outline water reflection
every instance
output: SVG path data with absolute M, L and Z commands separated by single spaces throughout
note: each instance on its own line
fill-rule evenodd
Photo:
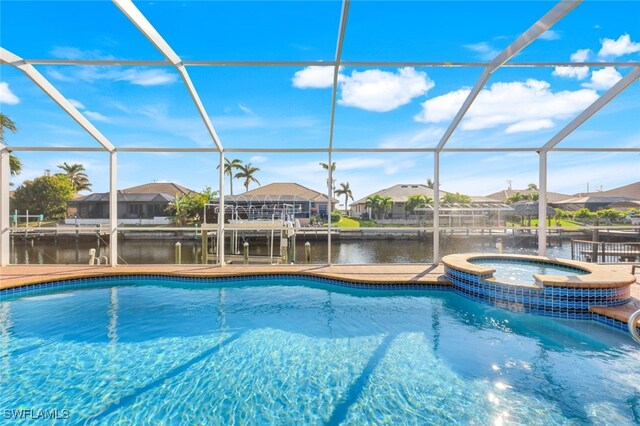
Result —
M 381 240 L 348 240 L 332 242 L 332 263 L 362 264 L 373 263 L 431 263 L 433 253 L 432 242 L 428 240 L 379 239 Z M 89 260 L 89 249 L 98 248 L 96 241 L 72 240 L 55 242 L 42 240 L 29 243 L 16 239 L 11 246 L 11 263 L 18 264 L 87 264 Z M 125 264 L 171 264 L 175 262 L 175 242 L 180 241 L 182 245 L 182 264 L 200 264 L 202 251 L 199 240 L 156 239 L 150 240 L 125 240 L 119 240 L 119 262 Z M 461 238 L 448 243 L 441 248 L 442 255 L 463 252 L 496 252 L 495 246 L 487 242 L 482 243 L 475 240 Z M 311 238 L 311 263 L 327 263 L 327 240 Z M 269 256 L 269 247 L 262 242 L 250 243 L 250 256 Z M 562 247 L 552 247 L 548 249 L 548 254 L 556 257 L 571 258 L 570 247 L 566 244 Z M 299 239 L 296 243 L 296 263 L 304 263 L 304 245 L 306 240 Z M 536 254 L 536 248 L 522 248 L 505 245 L 504 252 Z M 102 254 L 106 254 L 108 249 L 102 244 L 99 248 Z

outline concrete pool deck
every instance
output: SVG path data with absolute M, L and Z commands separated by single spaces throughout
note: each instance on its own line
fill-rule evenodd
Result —
M 391 283 L 425 285 L 452 285 L 444 277 L 444 266 L 431 264 L 398 264 L 352 265 L 328 265 L 240 265 L 223 267 L 207 265 L 120 265 L 116 267 L 80 265 L 13 265 L 0 267 L 0 290 L 45 282 L 88 277 L 102 277 L 128 275 L 160 275 L 194 277 L 225 277 L 273 274 L 305 275 L 358 283 L 377 284 L 387 284 Z M 613 307 L 592 307 L 591 311 L 620 321 L 627 322 L 632 313 L 640 308 L 640 285 L 637 281 L 631 287 L 631 301 L 625 305 Z M 631 265 L 606 264 L 606 268 L 613 273 L 631 273 Z M 636 280 L 640 279 L 640 271 L 636 271 Z

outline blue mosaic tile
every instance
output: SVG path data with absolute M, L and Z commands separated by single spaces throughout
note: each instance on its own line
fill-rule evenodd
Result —
M 592 314 L 589 310 L 589 306 L 617 306 L 627 303 L 631 296 L 629 287 L 592 289 L 552 286 L 540 288 L 519 287 L 486 280 L 487 276 L 474 275 L 446 266 L 445 271 L 445 277 L 452 282 L 454 291 L 468 298 L 506 309 L 553 317 L 577 319 L 592 319 Z M 523 263 L 518 259 L 487 258 L 487 260 L 505 263 Z M 549 262 L 524 261 L 531 264 L 549 265 Z M 569 268 L 576 271 L 583 271 L 578 268 Z
M 217 283 L 227 283 L 241 281 L 267 281 L 301 279 L 332 286 L 372 290 L 402 290 L 406 291 L 443 290 L 450 290 L 450 285 L 430 284 L 415 284 L 395 283 L 375 284 L 344 281 L 335 279 L 294 274 L 265 274 L 263 275 L 250 275 L 226 277 L 183 277 L 168 275 L 123 275 L 100 277 L 94 277 L 63 280 L 51 282 L 34 284 L 10 289 L 0 290 L 0 301 L 12 299 L 29 295 L 35 295 L 50 291 L 65 291 L 91 287 L 112 286 L 114 282 L 132 281 L 143 282 L 162 280 L 173 281 L 181 283 L 188 282 L 201 282 L 206 284 Z
M 369 290 L 436 291 L 453 291 L 467 298 L 514 311 L 561 318 L 582 319 L 591 319 L 621 330 L 627 330 L 625 323 L 589 312 L 589 306 L 615 306 L 629 302 L 630 296 L 630 288 L 598 289 L 587 289 L 556 287 L 530 288 L 513 286 L 487 281 L 481 277 L 446 267 L 444 276 L 454 285 L 390 283 L 378 284 L 360 283 L 327 278 L 293 274 L 277 274 L 249 275 L 230 277 L 182 277 L 166 275 L 122 275 L 106 277 L 94 277 L 56 281 L 36 284 L 15 288 L 0 290 L 0 301 L 55 291 L 64 291 L 80 289 L 112 286 L 114 282 L 121 283 L 129 281 L 144 282 L 163 280 L 179 282 L 199 282 L 205 284 L 217 283 L 221 284 L 234 282 L 290 280 L 303 279 L 321 284 L 339 287 Z

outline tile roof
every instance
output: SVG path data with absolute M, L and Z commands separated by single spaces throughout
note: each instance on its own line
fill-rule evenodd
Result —
M 302 199 L 315 202 L 327 202 L 328 198 L 327 195 L 311 189 L 297 183 L 287 182 L 280 182 L 268 184 L 246 192 L 232 196 L 225 196 L 225 200 L 230 200 L 235 201 L 242 200 L 246 200 L 252 197 L 262 200 L 266 197 L 272 197 L 274 201 L 279 198 L 284 200 L 295 199 Z M 334 202 L 339 201 L 334 199 Z
M 390 197 L 395 202 L 405 202 L 412 195 L 416 195 L 418 194 L 427 196 L 433 198 L 434 190 L 426 185 L 424 184 L 397 184 L 387 188 L 383 189 L 373 193 L 354 202 L 351 204 L 353 205 L 366 203 L 367 197 L 377 195 Z M 447 192 L 441 190 L 440 194 L 444 196 Z
M 506 200 L 517 193 L 525 195 L 532 193 L 538 193 L 538 190 L 526 189 L 506 189 L 508 190 L 503 190 L 487 195 L 487 197 L 502 202 L 506 202 Z M 547 191 L 547 202 L 552 203 L 564 200 L 572 197 L 572 195 L 552 192 Z
M 148 193 L 123 193 L 122 191 L 118 191 L 117 199 L 119 203 L 122 202 L 158 202 L 167 203 L 172 201 L 174 197 L 168 194 Z M 109 202 L 109 193 L 95 193 L 69 200 L 68 203 L 71 204 L 82 202 Z
M 169 182 L 153 182 L 129 188 L 123 189 L 122 192 L 126 194 L 130 193 L 134 193 L 138 194 L 145 193 L 168 194 L 173 198 L 176 193 L 183 195 L 197 192 L 189 189 L 178 184 Z
M 640 200 L 640 182 L 637 182 L 630 184 L 604 191 L 591 192 L 587 193 L 580 193 L 573 195 L 576 197 L 594 196 L 601 197 L 623 197 L 635 200 Z
M 173 200 L 176 194 L 184 195 L 196 192 L 175 183 L 166 183 L 154 182 L 120 190 L 118 192 L 118 202 L 169 202 Z M 77 196 L 68 202 L 72 204 L 79 202 L 109 202 L 109 192 L 103 193 L 93 193 L 86 195 Z

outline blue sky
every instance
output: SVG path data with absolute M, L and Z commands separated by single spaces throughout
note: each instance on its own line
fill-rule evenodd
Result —
M 375 2 L 352 1 L 343 52 L 344 61 L 486 61 L 496 55 L 553 6 L 554 2 Z M 175 2 L 135 2 L 178 55 L 186 60 L 332 60 L 335 54 L 341 2 Z M 315 148 L 329 145 L 332 67 L 188 67 L 189 72 L 225 148 Z M 480 68 L 343 67 L 340 72 L 334 146 L 340 148 L 432 147 L 437 144 L 459 106 L 481 73 Z M 209 147 L 214 146 L 177 72 L 170 67 L 38 66 L 39 70 L 117 147 Z M 451 147 L 539 147 L 632 68 L 546 68 L 503 68 L 495 72 L 447 145 Z M 111 2 L 2 2 L 0 39 L 2 47 L 26 59 L 120 59 L 163 60 L 162 56 Z M 543 36 L 524 49 L 513 61 L 640 61 L 640 2 L 585 1 Z M 100 146 L 19 70 L 3 64 L 0 68 L 0 109 L 18 124 L 20 131 L 5 138 L 13 146 Z M 509 179 L 516 188 L 538 180 L 537 154 L 531 153 L 443 153 L 441 169 L 441 189 L 482 196 L 505 188 Z M 640 153 L 549 153 L 549 190 L 568 194 L 599 188 L 607 189 L 640 180 Z M 433 176 L 433 155 L 411 153 L 335 153 L 337 183 L 349 181 L 356 198 L 396 183 L 422 183 Z M 174 181 L 196 190 L 217 185 L 217 154 L 137 154 L 119 153 L 118 186 L 124 188 L 151 181 Z M 638 81 L 561 143 L 560 147 L 640 147 L 640 85 Z M 326 177 L 318 162 L 327 161 L 326 153 L 298 154 L 232 153 L 228 156 L 250 162 L 262 170 L 256 175 L 262 184 L 292 180 L 323 191 Z M 84 163 L 96 191 L 108 189 L 108 155 L 104 153 L 20 153 L 25 171 L 12 181 L 17 185 L 65 162 Z M 242 183 L 235 181 L 234 192 L 239 192 Z

